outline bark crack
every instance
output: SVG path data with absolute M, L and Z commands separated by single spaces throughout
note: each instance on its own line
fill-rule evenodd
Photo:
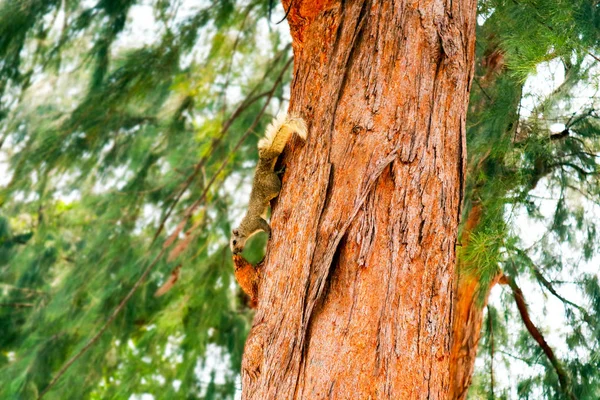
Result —
M 330 132 L 333 133 L 333 130 L 338 107 L 341 99 L 344 94 L 351 68 L 355 59 L 358 48 L 363 36 L 364 21 L 366 20 L 366 1 L 363 2 L 358 16 L 356 25 L 354 29 L 354 33 L 351 39 L 347 56 L 342 65 L 337 67 L 343 69 L 343 73 L 339 88 L 337 91 L 338 94 L 333 106 Z M 342 20 L 338 29 L 338 33 L 342 30 L 342 26 L 345 20 L 344 16 L 345 12 L 344 6 L 346 1 L 342 1 Z M 337 49 L 338 39 L 341 40 L 341 38 L 336 38 L 336 50 L 333 54 L 337 54 Z
M 303 366 L 306 361 L 304 354 L 305 347 L 307 343 L 309 329 L 314 315 L 314 311 L 317 304 L 322 297 L 324 288 L 331 271 L 333 257 L 338 250 L 342 238 L 346 235 L 347 231 L 381 174 L 396 157 L 399 149 L 399 145 L 386 156 L 380 162 L 373 172 L 368 177 L 362 192 L 358 197 L 352 212 L 341 228 L 337 229 L 333 232 L 333 237 L 328 240 L 329 244 L 322 255 L 315 259 L 317 252 L 313 252 L 311 261 L 311 265 L 315 265 L 314 269 L 311 273 L 311 280 L 307 286 L 307 290 L 304 297 L 304 304 L 301 322 L 299 340 L 302 353 L 300 362 Z M 318 249 L 318 244 L 323 240 L 327 240 L 317 233 L 316 243 Z M 322 217 L 325 211 L 325 207 L 322 207 L 318 226 L 322 225 Z M 297 386 L 299 376 L 300 369 L 296 378 L 296 384 Z

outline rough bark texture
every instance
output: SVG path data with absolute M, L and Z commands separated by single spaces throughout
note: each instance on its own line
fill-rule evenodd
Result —
M 449 392 L 451 327 L 454 293 L 455 246 L 462 193 L 465 150 L 465 118 L 473 61 L 476 0 L 403 2 L 386 0 L 366 1 L 303 0 L 284 3 L 292 31 L 295 63 L 290 109 L 304 117 L 309 125 L 309 138 L 305 145 L 293 140 L 285 159 L 287 167 L 282 190 L 270 222 L 273 231 L 263 269 L 256 315 L 246 346 L 243 363 L 243 399 L 445 399 Z

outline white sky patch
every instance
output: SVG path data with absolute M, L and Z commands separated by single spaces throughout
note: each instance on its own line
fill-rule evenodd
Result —
M 13 174 L 9 169 L 10 166 L 9 161 L 9 155 L 4 151 L 0 151 L 0 187 L 4 187 L 9 184 L 12 178 Z
M 27 203 L 29 203 L 37 200 L 39 197 L 38 193 L 34 192 L 30 192 L 29 194 L 24 193 L 24 192 L 20 190 L 13 193 L 12 194 L 12 200 L 16 202 Z
M 558 129 L 558 124 L 563 124 L 567 121 L 554 121 L 555 115 L 551 114 L 558 112 L 563 115 L 570 113 L 579 113 L 588 108 L 597 107 L 598 104 L 600 79 L 594 79 L 584 80 L 585 84 L 579 83 L 572 89 L 568 101 L 564 100 L 559 101 L 555 110 L 545 110 L 548 114 L 544 115 L 538 108 L 543 100 L 557 89 L 565 80 L 565 69 L 563 63 L 558 58 L 550 61 L 541 63 L 536 67 L 536 73 L 528 78 L 523 88 L 523 96 L 520 111 L 521 118 L 528 118 L 535 112 L 537 113 L 536 118 L 540 118 L 546 122 L 548 127 L 555 126 L 555 128 L 550 130 Z M 596 60 L 589 55 L 584 61 L 582 67 L 585 70 L 589 70 L 590 77 L 597 77 L 600 72 L 600 68 Z
M 66 204 L 71 204 L 71 203 L 80 201 L 82 197 L 80 191 L 78 190 L 73 190 L 71 191 L 65 192 L 60 194 L 60 199 Z
M 176 393 L 177 392 L 178 392 L 181 386 L 182 382 L 181 380 L 175 379 L 174 381 L 173 379 L 172 385 Z
M 155 381 L 158 382 L 161 386 L 165 384 L 166 382 L 166 380 L 164 376 L 158 374 L 154 374 L 150 377 Z
M 123 49 L 138 48 L 145 45 L 149 46 L 159 41 L 163 33 L 163 28 L 159 22 L 155 19 L 153 5 L 151 1 L 146 0 L 132 6 L 129 10 L 127 18 L 128 22 L 124 30 L 119 34 L 112 47 L 112 55 L 115 57 L 122 53 Z
M 222 385 L 226 383 L 228 377 L 232 376 L 230 355 L 219 346 L 211 343 L 207 345 L 207 347 L 204 360 L 199 360 L 194 369 L 194 374 L 198 377 L 201 387 L 200 396 L 204 396 L 204 395 L 214 373 L 214 383 L 218 385 Z
M 205 27 L 198 33 L 198 38 L 194 47 L 188 56 L 182 57 L 180 63 L 181 67 L 184 68 L 194 63 L 198 63 L 203 64 L 208 57 L 211 49 L 211 40 L 217 31 L 213 21 L 209 21 Z
M 105 193 L 112 190 L 119 190 L 123 189 L 128 182 L 133 178 L 135 172 L 126 166 L 119 166 L 115 168 L 113 168 L 108 172 L 107 172 L 105 177 L 100 178 L 96 180 L 92 189 L 92 193 L 97 194 Z
M 177 6 L 177 12 L 174 18 L 174 23 L 178 24 L 194 16 L 201 10 L 213 6 L 213 0 L 180 0 Z
M 73 183 L 78 179 L 78 175 L 74 173 L 67 172 L 59 175 L 55 174 L 49 177 L 50 187 L 54 187 L 56 191 L 55 199 L 58 199 L 66 204 L 70 204 L 76 201 L 80 201 L 82 196 L 81 197 L 81 192 L 78 188 L 74 188 L 75 184 Z
M 174 336 L 176 335 L 170 335 L 167 340 L 167 343 L 163 355 L 164 359 L 170 362 L 170 363 L 174 363 L 179 364 L 183 362 L 183 355 L 181 349 L 181 345 L 185 336 L 185 335 Z
M 236 390 L 234 396 L 234 400 L 241 400 L 242 398 L 242 388 L 241 375 L 237 374 L 235 380 L 235 388 Z
M 553 123 L 555 124 L 551 124 L 549 130 L 553 133 L 558 133 L 563 132 L 566 126 L 564 123 Z
M 162 214 L 161 208 L 153 204 L 145 203 L 142 208 L 141 216 L 136 220 L 134 229 L 133 233 L 136 235 L 140 234 L 146 227 L 151 226 L 158 226 L 159 221 Z
M 134 355 L 138 355 L 139 353 L 139 351 L 136 346 L 132 339 L 128 339 L 127 344 L 127 346 L 131 351 Z
M 536 74 L 529 77 L 526 82 L 523 88 L 523 97 L 521 101 L 521 117 L 525 118 L 529 117 L 539 104 L 544 99 L 560 86 L 564 82 L 565 76 L 564 66 L 559 59 L 555 59 L 548 62 L 540 63 L 536 69 Z
M 242 219 L 246 211 L 250 195 L 252 182 L 252 178 L 251 174 L 242 174 L 238 172 L 232 172 L 225 180 L 218 193 L 219 196 L 227 196 L 235 201 L 228 209 L 229 213 L 228 216 L 233 226 L 238 226 Z
M 127 399 L 130 400 L 154 400 L 155 398 L 152 394 L 144 393 L 142 394 L 133 394 Z
M 477 16 L 477 23 L 479 26 L 483 26 L 486 20 L 494 13 L 495 9 L 494 8 L 490 8 L 492 9 L 488 10 L 487 14 L 479 13 Z

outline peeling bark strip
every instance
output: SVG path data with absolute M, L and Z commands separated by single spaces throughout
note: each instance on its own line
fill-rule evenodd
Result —
M 243 365 L 243 399 L 445 399 L 449 389 L 449 358 L 456 238 L 462 191 L 465 148 L 465 115 L 473 63 L 476 0 L 406 2 L 386 0 L 284 0 L 293 38 L 295 67 L 290 108 L 309 123 L 309 137 L 305 146 L 296 141 L 288 149 L 283 187 L 271 220 L 273 232 L 263 270 L 257 311 L 245 351 Z

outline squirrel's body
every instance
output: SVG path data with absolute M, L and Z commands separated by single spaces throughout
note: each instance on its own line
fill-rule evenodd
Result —
M 237 229 L 233 229 L 230 244 L 233 254 L 242 253 L 247 239 L 259 231 L 265 231 L 270 237 L 270 227 L 265 218 L 271 200 L 279 195 L 281 188 L 281 181 L 274 170 L 277 159 L 283 150 L 292 133 L 296 132 L 302 139 L 306 139 L 307 131 L 305 122 L 300 118 L 281 114 L 269 125 L 263 138 L 258 143 L 259 159 L 256 169 L 247 212 Z

